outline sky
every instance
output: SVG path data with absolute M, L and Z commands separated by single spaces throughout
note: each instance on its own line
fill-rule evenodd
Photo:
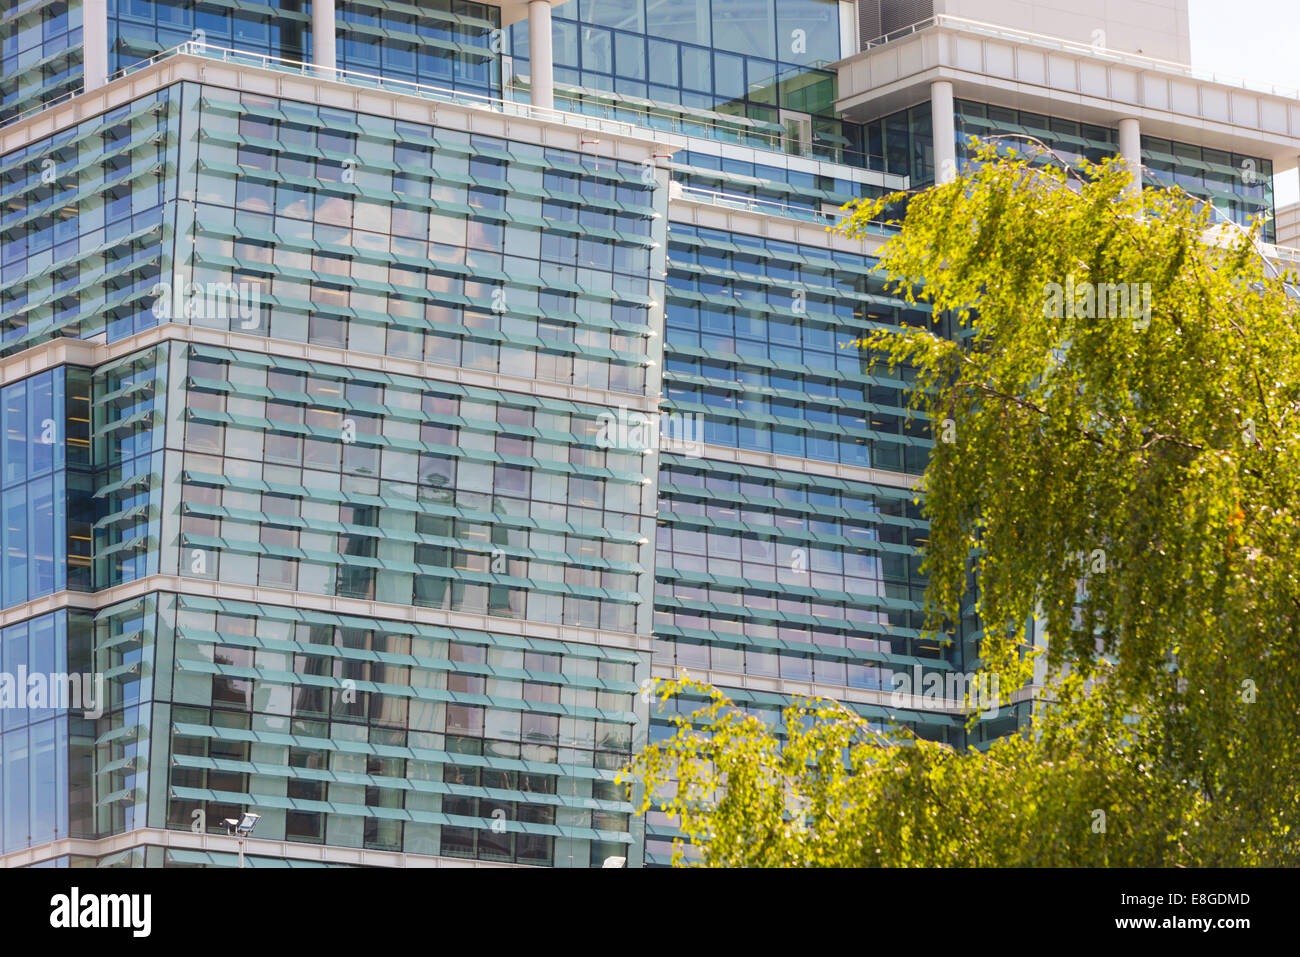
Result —
M 1230 4 L 1220 0 L 1189 0 L 1192 64 L 1197 68 L 1300 89 L 1300 3 L 1295 0 L 1234 0 Z M 1300 181 L 1294 169 L 1278 178 L 1275 184 L 1275 204 L 1281 206 L 1300 200 Z

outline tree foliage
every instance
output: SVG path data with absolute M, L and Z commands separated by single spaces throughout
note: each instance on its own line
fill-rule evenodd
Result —
M 817 699 L 786 708 L 779 730 L 736 707 L 718 690 L 686 678 L 659 686 L 664 699 L 679 695 L 708 699 L 691 714 L 675 716 L 677 734 L 644 750 L 634 760 L 630 775 L 659 792 L 642 796 L 640 811 L 659 807 L 676 819 L 683 837 L 674 850 L 674 863 L 716 866 L 1154 866 L 1203 856 L 1205 800 L 1166 771 L 1161 761 L 1166 744 L 1156 723 L 1125 724 L 1123 709 L 1106 684 L 1086 688 L 1082 677 L 1062 677 L 1033 735 L 1014 735 L 996 740 L 987 751 L 961 751 L 899 731 L 882 732 L 839 703 Z
M 879 363 L 910 370 L 913 411 L 944 427 L 919 486 L 931 531 L 925 553 L 927 625 L 940 634 L 957 618 L 973 564 L 984 667 L 1014 689 L 1031 674 L 1025 624 L 1037 618 L 1047 637 L 1047 687 L 1030 730 L 998 741 L 981 753 L 872 731 L 846 708 L 824 701 L 791 708 L 780 736 L 709 689 L 676 681 L 662 695 L 703 694 L 708 702 L 671 737 L 638 755 L 630 772 L 647 785 L 644 806 L 665 805 L 708 864 L 1159 865 L 1295 863 L 1300 860 L 1300 520 L 1300 312 L 1284 280 L 1259 254 L 1248 231 L 1218 230 L 1209 213 L 1177 190 L 1126 194 L 1127 175 L 1118 162 L 1071 171 L 1006 158 L 986 147 L 958 180 L 909 196 L 900 226 L 878 255 L 893 290 L 934 310 L 933 325 L 878 328 L 861 346 Z M 893 196 L 860 204 L 844 228 L 851 235 L 897 206 Z M 938 335 L 938 316 L 952 316 L 960 335 Z

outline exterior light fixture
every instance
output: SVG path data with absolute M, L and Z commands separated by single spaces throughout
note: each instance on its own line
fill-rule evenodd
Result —
M 233 818 L 224 819 L 222 823 L 227 828 L 227 835 L 238 838 L 239 856 L 239 865 L 241 869 L 245 867 L 244 856 L 244 839 L 251 834 L 261 817 L 258 813 L 246 812 L 239 819 Z

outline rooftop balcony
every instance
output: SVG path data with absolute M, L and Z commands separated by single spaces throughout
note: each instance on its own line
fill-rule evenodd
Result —
M 1300 150 L 1300 91 L 1198 70 L 1187 65 L 942 14 L 866 43 L 862 51 L 838 62 L 839 96 L 836 106 L 852 120 L 865 121 L 929 99 L 932 82 L 949 81 L 957 98 L 977 100 L 1110 127 L 1127 118 L 1139 120 L 1142 133 L 1270 159 L 1278 170 L 1295 168 Z

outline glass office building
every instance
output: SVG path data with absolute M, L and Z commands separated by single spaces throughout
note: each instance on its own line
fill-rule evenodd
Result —
M 263 816 L 246 849 L 251 866 L 656 865 L 668 861 L 672 822 L 636 816 L 614 776 L 645 741 L 671 733 L 670 714 L 646 699 L 649 680 L 689 670 L 769 722 L 798 695 L 834 696 L 876 724 L 902 723 L 926 738 L 975 747 L 1024 721 L 1026 704 L 1010 702 L 971 729 L 955 704 L 892 694 L 895 674 L 959 677 L 978 668 L 978 625 L 967 617 L 946 645 L 922 637 L 919 556 L 928 529 L 912 488 L 932 445 L 930 426 L 905 414 L 906 379 L 869 372 L 853 341 L 872 328 L 924 321 L 872 272 L 882 232 L 854 242 L 826 232 L 847 200 L 935 183 L 970 134 L 1021 130 L 1084 156 L 1122 151 L 1118 124 L 1031 112 L 963 87 L 948 117 L 928 88 L 859 103 L 844 85 L 862 44 L 852 3 L 823 0 L 580 0 L 551 4 L 326 0 L 27 0 L 0 16 L 0 481 L 0 674 L 94 675 L 104 686 L 93 707 L 0 697 L 0 865 L 234 867 L 237 850 L 221 822 L 249 809 Z M 1151 186 L 1172 180 L 1239 219 L 1271 211 L 1271 156 L 1241 143 L 1229 149 L 1153 126 L 1140 140 Z M 1223 170 L 1247 164 L 1259 177 L 1229 182 Z

